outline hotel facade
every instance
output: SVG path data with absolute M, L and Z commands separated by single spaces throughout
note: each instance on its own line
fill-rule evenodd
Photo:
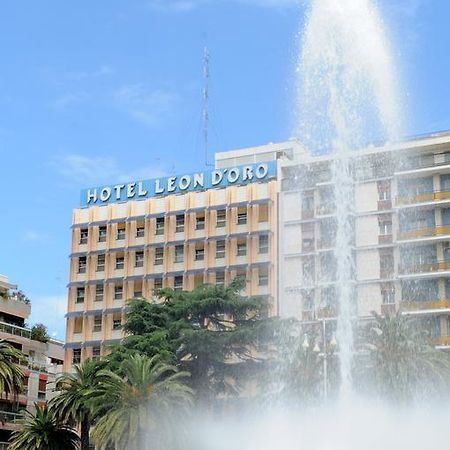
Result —
M 270 315 L 294 316 L 306 322 L 333 320 L 337 313 L 335 289 L 336 263 L 334 248 L 336 225 L 332 157 L 312 155 L 295 140 L 280 143 L 216 153 L 214 170 L 189 175 L 89 189 L 82 192 L 81 207 L 74 209 L 73 217 L 66 341 L 66 371 L 74 363 L 107 353 L 109 345 L 120 342 L 127 299 L 134 297 L 154 298 L 154 290 L 163 287 L 189 290 L 203 283 L 226 284 L 236 276 L 245 276 L 247 280 L 245 295 L 262 295 L 270 298 Z M 354 205 L 352 246 L 354 262 L 354 312 L 359 317 L 369 317 L 372 311 L 383 313 L 397 311 L 422 317 L 437 347 L 450 346 L 450 133 L 436 133 L 389 145 L 369 148 L 355 153 L 352 163 Z

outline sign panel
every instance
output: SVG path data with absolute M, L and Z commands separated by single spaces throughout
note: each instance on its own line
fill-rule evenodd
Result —
M 127 183 L 90 188 L 81 191 L 81 207 L 97 206 L 134 200 L 143 200 L 154 197 L 204 190 L 208 189 L 266 181 L 276 177 L 276 161 L 260 163 L 213 170 L 178 176 L 165 177 L 149 180 L 144 180 Z

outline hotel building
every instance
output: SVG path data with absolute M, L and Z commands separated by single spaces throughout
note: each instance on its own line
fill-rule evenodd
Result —
M 217 153 L 214 170 L 197 174 L 85 190 L 82 194 L 82 205 L 73 212 L 72 245 L 67 321 L 66 368 L 86 358 L 102 355 L 110 344 L 119 342 L 127 299 L 133 297 L 153 298 L 154 289 L 167 286 L 189 290 L 202 283 L 226 283 L 239 274 L 248 279 L 245 294 L 269 296 L 271 315 L 294 316 L 306 321 L 330 319 L 336 315 L 334 241 L 336 226 L 333 179 L 331 173 L 332 157 L 312 155 L 296 140 L 275 144 Z M 450 189 L 450 133 L 437 133 L 386 146 L 372 147 L 356 153 L 353 160 L 354 193 L 353 234 L 355 314 L 366 318 L 373 310 L 382 313 L 398 310 L 423 317 L 437 346 L 450 345 Z
M 43 404 L 53 396 L 54 382 L 57 374 L 62 372 L 64 355 L 63 342 L 50 339 L 46 342 L 37 339 L 30 328 L 26 328 L 25 321 L 29 317 L 31 310 L 31 303 L 21 292 L 17 290 L 17 286 L 10 283 L 7 277 L 0 275 L 0 339 L 4 340 L 23 352 L 27 360 L 24 364 L 23 369 L 25 375 L 23 392 L 19 393 L 18 398 L 2 396 L 0 400 L 0 450 L 7 449 L 7 442 L 12 431 L 17 428 L 16 422 L 21 416 L 20 411 L 24 409 L 33 410 L 35 403 Z

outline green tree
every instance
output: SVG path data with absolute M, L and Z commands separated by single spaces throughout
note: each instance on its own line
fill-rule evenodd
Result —
M 31 329 L 31 339 L 34 340 L 41 342 L 46 343 L 50 340 L 47 327 L 43 324 L 35 324 Z
M 20 368 L 19 363 L 23 361 L 24 357 L 23 353 L 4 340 L 0 340 L 0 392 L 4 392 L 7 396 L 11 394 L 15 396 L 19 394 L 23 387 L 23 380 L 24 374 L 22 369 Z
M 166 450 L 174 445 L 174 439 L 181 439 L 180 420 L 185 415 L 192 400 L 192 390 L 184 383 L 189 374 L 162 362 L 158 356 L 148 357 L 144 355 L 135 354 L 122 361 L 120 369 L 122 376 L 107 370 L 100 371 L 97 376 L 99 389 L 99 393 L 94 404 L 104 412 L 93 429 L 92 436 L 99 450 L 104 450 L 111 446 L 122 449 L 133 450 L 147 450 L 151 449 Z
M 232 394 L 238 392 L 260 361 L 257 357 L 259 346 L 271 329 L 271 319 L 267 319 L 267 300 L 263 298 L 250 298 L 241 296 L 241 292 L 245 286 L 245 279 L 237 278 L 228 286 L 202 285 L 189 292 L 166 289 L 157 292 L 161 302 L 153 303 L 143 300 L 133 300 L 128 304 L 129 308 L 124 328 L 129 335 L 124 341 L 122 346 L 110 357 L 113 365 L 130 352 L 138 352 L 150 356 L 161 355 L 164 360 L 170 363 L 176 362 L 183 369 L 191 373 L 190 385 L 196 393 L 199 401 L 208 403 L 222 393 Z
M 94 411 L 91 406 L 92 401 L 98 393 L 98 383 L 97 374 L 105 366 L 104 361 L 94 359 L 86 361 L 79 365 L 75 365 L 73 373 L 66 373 L 59 377 L 56 383 L 55 390 L 59 392 L 50 402 L 50 407 L 52 411 L 63 423 L 67 423 L 71 425 L 78 425 L 80 428 L 81 444 L 81 450 L 89 450 L 89 437 L 91 424 L 95 418 Z
M 421 396 L 425 396 L 448 389 L 450 377 L 450 361 L 448 353 L 435 349 L 431 344 L 423 323 L 399 313 L 383 316 L 373 313 L 374 320 L 364 328 L 362 340 L 363 344 L 357 360 L 355 380 L 361 380 L 359 387 L 364 390 L 371 389 L 378 395 L 391 401 L 403 403 Z
M 35 404 L 36 411 L 34 415 L 28 411 L 24 411 L 24 417 L 20 423 L 20 428 L 12 433 L 9 450 L 73 450 L 78 449 L 79 438 L 76 432 L 70 427 L 60 422 L 53 411 L 46 406 L 41 407 Z

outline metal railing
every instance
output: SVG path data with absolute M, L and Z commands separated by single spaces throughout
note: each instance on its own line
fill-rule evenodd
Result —
M 412 196 L 398 196 L 396 200 L 397 200 L 397 205 L 409 205 L 417 203 L 423 203 L 443 200 L 450 199 L 450 190 L 439 191 L 427 192 L 419 194 Z
M 425 237 L 437 236 L 450 234 L 450 225 L 445 225 L 443 226 L 436 226 L 416 229 L 404 231 L 400 231 L 398 234 L 398 240 L 404 240 Z
M 20 412 L 16 412 L 4 411 L 0 410 L 0 424 L 6 423 L 10 423 L 14 424 L 15 423 L 23 417 L 21 413 Z
M 399 274 L 412 274 L 427 273 L 445 271 L 450 270 L 450 261 L 444 260 L 436 261 L 426 263 L 399 267 Z

